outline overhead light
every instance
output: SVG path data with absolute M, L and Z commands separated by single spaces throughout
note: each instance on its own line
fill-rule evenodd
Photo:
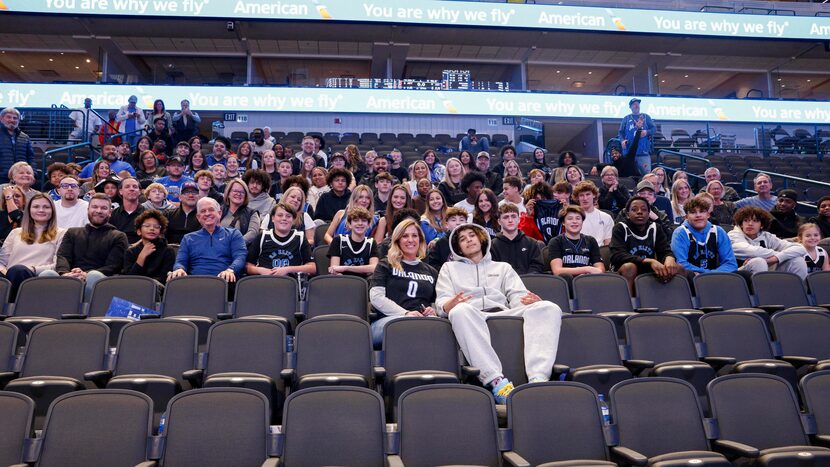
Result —
M 62 52 L 60 52 L 60 55 L 64 55 L 64 53 Z
M 86 63 L 91 63 L 91 59 L 88 58 L 84 61 L 86 61 Z
M 659 73 L 654 73 L 653 75 L 654 77 L 658 77 L 659 75 Z
M 55 60 L 53 58 L 49 58 L 49 61 L 52 62 Z
M 24 65 L 20 65 L 20 68 L 25 68 L 25 66 Z
M 574 81 L 572 84 L 572 86 L 576 88 L 580 88 L 584 87 L 585 83 L 584 81 Z
M 80 67 L 79 66 L 75 66 L 75 69 L 79 69 Z
M 588 75 L 592 75 L 593 72 L 592 71 L 588 71 Z
M 560 70 L 556 70 L 557 75 L 558 74 L 562 72 Z
M 807 79 L 806 82 L 811 82 L 811 79 Z
M 665 80 L 661 80 L 661 83 L 665 83 L 667 81 Z
M 699 91 L 702 89 L 699 87 L 697 87 L 697 90 Z
M 777 81 L 780 82 L 782 81 L 782 78 L 778 78 Z
M 570 77 L 566 77 L 566 80 L 570 80 L 572 78 Z
M 689 78 L 689 76 L 690 75 L 686 74 L 685 73 L 684 78 Z

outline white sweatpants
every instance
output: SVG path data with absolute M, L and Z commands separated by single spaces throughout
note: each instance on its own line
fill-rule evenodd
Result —
M 778 263 L 772 266 L 768 265 L 765 259 L 760 257 L 750 259 L 744 266 L 739 269 L 749 271 L 753 274 L 760 272 L 764 272 L 772 270 L 780 272 L 790 272 L 795 274 L 804 279 L 806 278 L 808 271 L 806 262 L 803 257 L 798 257 Z
M 555 304 L 548 301 L 540 301 L 533 304 L 491 313 L 485 313 L 467 303 L 460 303 L 451 310 L 448 317 L 456 338 L 463 353 L 470 365 L 480 369 L 479 380 L 485 385 L 502 376 L 502 365 L 492 345 L 486 319 L 491 316 L 518 316 L 524 318 L 524 359 L 528 379 L 539 378 L 550 379 L 557 352 L 561 325 L 561 309 Z

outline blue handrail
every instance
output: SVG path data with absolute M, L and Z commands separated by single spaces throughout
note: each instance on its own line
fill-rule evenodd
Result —
M 665 154 L 680 157 L 680 169 L 685 171 L 687 167 L 686 159 L 698 160 L 704 162 L 708 167 L 712 167 L 712 162 L 704 157 L 688 154 L 673 150 L 669 149 L 660 149 L 657 153 L 657 163 L 660 164 L 664 163 L 662 155 Z
M 755 191 L 748 188 L 747 177 L 752 174 L 756 175 L 760 174 L 764 174 L 771 178 L 779 178 L 784 180 L 784 189 L 789 187 L 788 181 L 797 182 L 801 184 L 805 184 L 828 188 L 830 188 L 830 183 L 817 181 L 795 176 L 780 173 L 748 168 L 744 171 L 741 179 L 741 183 L 745 192 L 750 193 L 756 193 Z M 800 201 L 797 203 L 801 206 L 816 209 L 817 207 L 814 203 Z
M 90 142 L 83 142 L 59 148 L 52 149 L 48 151 L 44 152 L 42 159 L 41 187 L 45 184 L 46 171 L 47 167 L 47 161 L 51 159 L 54 154 L 60 153 L 66 151 L 68 156 L 70 155 L 72 150 L 87 146 L 90 150 L 90 154 L 97 152 Z

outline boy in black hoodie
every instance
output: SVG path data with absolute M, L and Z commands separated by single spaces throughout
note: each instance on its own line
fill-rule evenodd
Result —
M 519 221 L 519 210 L 515 205 L 507 203 L 500 206 L 498 210 L 498 221 L 501 228 L 501 233 L 495 237 L 491 246 L 491 256 L 494 261 L 501 261 L 510 264 L 519 275 L 531 273 L 542 273 L 545 269 L 539 244 L 536 240 L 527 236 L 518 229 Z

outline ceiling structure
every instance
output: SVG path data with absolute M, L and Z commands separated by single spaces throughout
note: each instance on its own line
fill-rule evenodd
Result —
M 512 91 L 525 87 L 534 91 L 611 94 L 617 91 L 683 96 L 700 95 L 713 98 L 754 96 L 811 99 L 830 99 L 830 50 L 820 42 L 607 34 L 561 31 L 495 30 L 484 28 L 248 21 L 237 21 L 229 32 L 226 21 L 152 18 L 64 17 L 2 14 L 0 18 L 0 80 L 38 82 L 114 82 L 160 84 L 260 85 L 321 86 L 329 77 L 382 77 L 390 69 L 394 78 L 440 79 L 443 69 L 469 69 L 475 81 L 510 81 Z

